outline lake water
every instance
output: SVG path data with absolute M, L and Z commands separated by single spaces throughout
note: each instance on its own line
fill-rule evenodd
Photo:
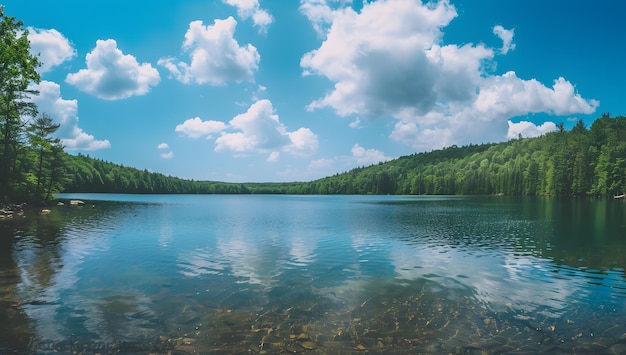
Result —
M 165 353 L 170 352 L 227 353 L 405 353 L 584 352 L 626 353 L 626 202 L 613 200 L 526 199 L 502 197 L 315 196 L 267 195 L 65 195 L 61 199 L 82 199 L 87 205 L 54 207 L 51 214 L 0 221 L 0 352 L 71 353 Z

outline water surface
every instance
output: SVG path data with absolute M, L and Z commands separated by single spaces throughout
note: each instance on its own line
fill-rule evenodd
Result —
M 626 203 L 612 200 L 527 199 L 496 197 L 318 196 L 260 195 L 61 195 L 62 200 L 80 198 L 88 203 L 84 206 L 58 206 L 48 215 L 0 221 L 0 317 L 9 321 L 0 323 L 0 350 L 45 353 L 148 352 L 188 351 L 224 353 L 336 352 L 516 352 L 626 352 Z

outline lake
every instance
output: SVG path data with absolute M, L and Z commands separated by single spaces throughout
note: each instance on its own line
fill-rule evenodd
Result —
M 0 220 L 0 352 L 69 353 L 302 353 L 412 353 L 581 352 L 626 353 L 626 205 L 625 201 L 534 198 L 438 196 L 169 195 L 62 194 L 60 200 L 82 199 L 86 206 L 55 206 L 49 214 Z

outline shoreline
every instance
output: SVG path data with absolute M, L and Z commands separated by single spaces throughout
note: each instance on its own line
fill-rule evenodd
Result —
M 84 200 L 70 199 L 57 199 L 49 201 L 47 203 L 34 206 L 25 202 L 17 204 L 13 203 L 5 204 L 0 205 L 0 221 L 13 220 L 17 218 L 24 218 L 28 217 L 49 215 L 55 209 L 61 207 L 83 207 L 87 205 Z M 92 208 L 96 206 L 93 204 L 89 203 Z

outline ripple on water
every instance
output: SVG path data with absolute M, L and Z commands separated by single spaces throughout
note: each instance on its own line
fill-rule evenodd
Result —
M 216 261 L 212 253 L 206 250 L 193 250 L 186 254 L 182 254 L 178 257 L 177 266 L 181 274 L 187 277 L 196 277 L 204 275 L 219 275 L 225 272 L 226 267 L 221 261 Z
M 565 227 L 555 224 L 555 213 L 519 210 L 518 203 L 507 204 L 505 199 L 483 205 L 474 199 L 383 197 L 295 197 L 202 196 L 192 205 L 138 205 L 76 210 L 53 238 L 25 235 L 12 246 L 8 261 L 19 271 L 18 286 L 5 288 L 9 298 L 15 288 L 22 300 L 46 301 L 25 303 L 18 309 L 43 343 L 46 336 L 56 344 L 45 351 L 73 352 L 59 344 L 83 345 L 94 342 L 142 344 L 132 347 L 110 349 L 161 352 L 289 352 L 309 350 L 328 353 L 377 352 L 401 353 L 544 352 L 611 352 L 623 341 L 626 302 L 622 247 L 588 248 L 587 240 Z M 86 347 L 102 354 L 110 350 Z M 368 203 L 341 203 L 356 200 Z

